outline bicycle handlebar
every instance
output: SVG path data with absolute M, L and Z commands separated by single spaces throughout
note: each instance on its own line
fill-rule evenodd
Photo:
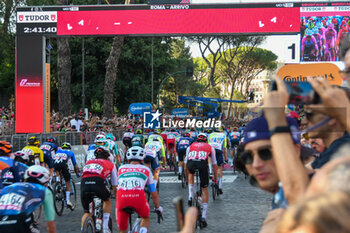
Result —
M 163 217 L 161 212 L 158 210 L 156 209 L 152 212 L 157 213 L 158 220 L 158 224 L 159 224 L 163 221 Z

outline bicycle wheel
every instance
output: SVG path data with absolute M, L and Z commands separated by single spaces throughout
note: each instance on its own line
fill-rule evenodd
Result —
M 178 172 L 178 164 L 176 160 L 176 156 L 174 154 L 173 156 L 174 170 L 176 176 Z
M 113 232 L 113 222 L 111 216 L 109 218 L 108 226 L 110 231 Z
M 61 216 L 63 212 L 64 208 L 65 200 L 64 195 L 66 194 L 63 192 L 63 188 L 61 182 L 56 182 L 54 188 L 53 192 L 54 200 L 54 204 L 55 210 L 58 216 Z
M 216 198 L 217 191 L 215 185 L 213 184 L 211 185 L 212 189 L 212 197 L 214 201 Z
M 181 178 L 182 188 L 185 188 L 186 186 L 186 180 L 183 172 L 182 171 Z
M 199 227 L 201 230 L 202 228 L 201 222 L 202 216 L 202 214 L 201 205 L 198 199 L 198 195 L 196 195 L 195 200 L 195 204 L 198 211 L 197 218 L 195 226 L 195 230 L 196 229 Z
M 38 223 L 41 217 L 42 211 L 43 206 L 41 204 L 33 213 L 33 219 L 35 223 Z
M 75 182 L 72 180 L 70 181 L 71 185 L 70 200 L 73 205 L 72 208 L 73 211 L 75 208 L 77 203 L 76 198 L 76 189 Z
M 90 216 L 88 216 L 84 221 L 82 231 L 82 233 L 95 233 L 96 231 L 94 221 L 92 217 Z

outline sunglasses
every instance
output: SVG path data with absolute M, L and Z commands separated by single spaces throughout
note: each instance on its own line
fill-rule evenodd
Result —
M 261 160 L 266 161 L 271 160 L 272 156 L 272 153 L 271 148 L 269 145 L 268 147 L 264 147 L 260 148 L 257 149 L 258 155 Z M 242 153 L 241 158 L 242 162 L 246 165 L 248 165 L 252 164 L 254 159 L 253 152 L 249 150 L 247 150 Z
M 344 78 L 350 75 L 350 68 L 345 69 L 340 71 L 339 72 L 342 77 L 343 78 Z

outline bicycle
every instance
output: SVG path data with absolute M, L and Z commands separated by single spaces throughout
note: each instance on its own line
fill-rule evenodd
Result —
M 90 204 L 90 210 L 89 210 L 92 215 L 87 217 L 84 221 L 82 231 L 82 233 L 95 233 L 102 232 L 103 220 L 103 203 L 101 199 L 94 193 L 87 193 L 85 194 L 93 196 L 93 200 Z M 113 227 L 111 215 L 108 222 L 108 226 L 111 232 Z
M 146 194 L 147 199 L 148 203 L 150 200 L 151 194 L 148 188 L 148 185 L 146 185 L 144 190 Z M 160 181 L 158 180 L 156 187 L 156 189 L 159 195 L 159 185 Z
M 215 183 L 213 179 L 212 178 L 211 184 L 212 192 L 212 196 L 213 200 L 217 200 L 216 199 L 220 194 L 218 184 Z
M 58 216 L 61 216 L 63 213 L 64 208 L 66 201 L 66 183 L 63 178 L 64 177 L 60 176 L 60 181 L 56 181 L 54 185 L 53 191 L 54 201 L 54 207 L 56 212 Z M 75 183 L 71 178 L 70 182 L 71 186 L 71 190 L 70 194 L 71 198 L 70 199 L 72 203 L 71 211 L 72 210 L 73 211 L 75 209 L 76 205 L 76 190 Z
M 197 218 L 195 226 L 195 230 L 196 229 L 199 227 L 201 230 L 204 226 L 202 224 L 202 205 L 201 207 L 202 200 L 201 195 L 202 197 L 202 192 L 199 181 L 199 172 L 197 168 L 195 171 L 196 180 L 197 188 L 197 190 L 194 199 L 194 204 L 198 211 Z
M 185 174 L 184 168 L 184 164 L 182 167 L 183 167 L 182 172 L 180 175 L 181 182 L 182 186 L 182 188 L 186 188 L 188 184 Z
M 138 233 L 140 229 L 141 220 L 140 216 L 137 217 L 134 224 L 132 226 L 132 215 L 137 211 L 132 207 L 124 207 L 126 208 L 121 209 L 129 215 L 129 229 L 128 233 Z M 158 224 L 160 224 L 162 220 L 163 222 L 163 217 L 161 212 L 157 210 L 154 210 L 153 213 L 157 213 L 158 217 Z

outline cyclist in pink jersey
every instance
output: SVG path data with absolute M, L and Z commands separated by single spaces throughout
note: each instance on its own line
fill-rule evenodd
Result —
M 318 54 L 318 49 L 317 42 L 314 36 L 313 37 L 313 32 L 311 29 L 307 29 L 309 30 L 306 30 L 306 35 L 303 37 L 301 45 L 301 60 L 304 61 L 314 61 L 316 58 Z
M 335 29 L 334 30 L 334 25 L 331 23 L 329 23 L 327 28 L 325 31 L 323 36 L 325 49 L 324 55 L 324 59 L 322 60 L 329 61 L 335 61 L 336 59 L 336 47 L 337 33 Z

